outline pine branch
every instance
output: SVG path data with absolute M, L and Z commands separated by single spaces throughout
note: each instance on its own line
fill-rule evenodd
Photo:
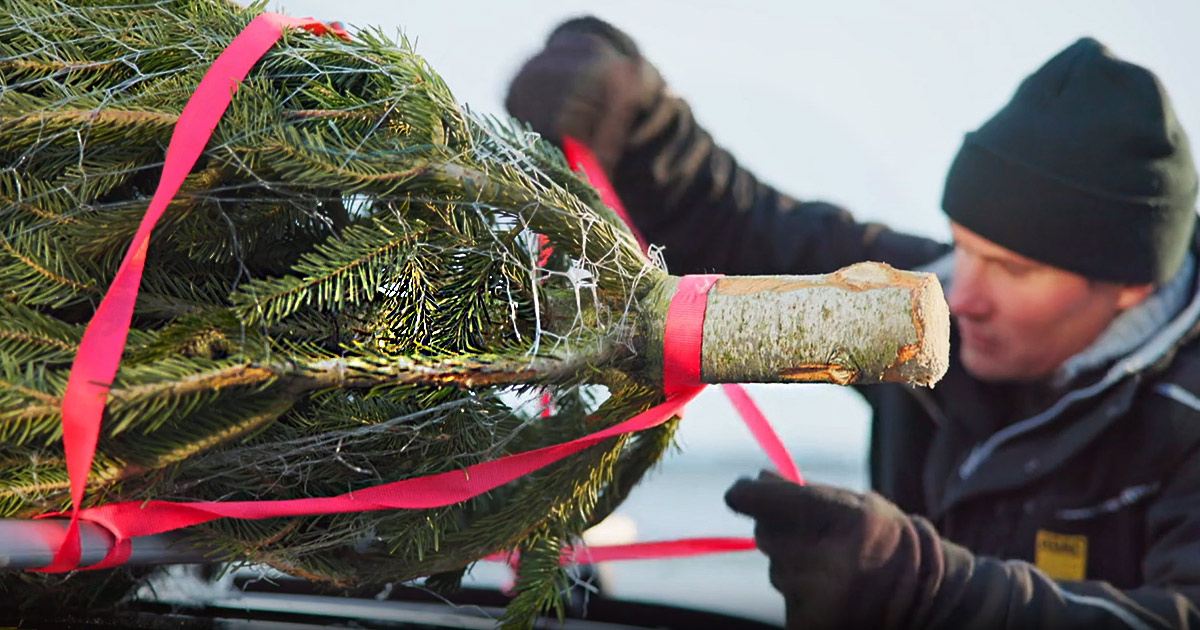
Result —
M 377 221 L 369 226 L 351 226 L 344 231 L 341 239 L 332 239 L 316 247 L 315 252 L 304 255 L 294 269 L 303 276 L 290 276 L 251 281 L 232 297 L 240 312 L 241 318 L 249 323 L 263 322 L 269 324 L 279 322 L 303 306 L 312 306 L 319 309 L 338 309 L 374 298 L 383 282 L 383 275 L 426 230 L 397 231 Z
M 44 364 L 48 365 L 65 363 L 73 360 L 82 331 L 57 319 L 17 304 L 0 300 L 0 357 L 4 361 L 19 365 Z
M 28 232 L 11 237 L 0 236 L 0 289 L 5 296 L 28 305 L 44 305 L 57 308 L 100 296 L 100 291 L 91 280 L 82 280 L 88 275 L 69 260 L 54 253 L 59 247 L 42 232 Z
M 565 618 L 564 598 L 569 586 L 569 580 L 565 570 L 560 565 L 561 551 L 567 541 L 554 533 L 548 527 L 530 536 L 530 541 L 519 548 L 519 561 L 514 589 L 517 596 L 507 605 L 498 627 L 505 629 L 524 629 L 533 627 L 544 611 L 552 611 L 561 625 Z

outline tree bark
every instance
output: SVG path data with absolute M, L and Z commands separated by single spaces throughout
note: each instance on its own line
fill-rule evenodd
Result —
M 708 292 L 701 355 L 701 381 L 707 383 L 758 382 L 819 382 L 845 385 L 897 382 L 930 386 L 939 380 L 947 370 L 949 349 L 949 314 L 939 282 L 932 274 L 897 270 L 883 263 L 859 263 L 827 275 L 722 277 Z M 652 365 L 661 365 L 667 305 L 679 282 L 672 276 L 648 295 L 650 303 L 641 308 L 645 349 Z

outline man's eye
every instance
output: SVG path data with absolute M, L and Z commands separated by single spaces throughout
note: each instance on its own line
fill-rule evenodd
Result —
M 999 264 L 1009 275 L 1016 276 L 1023 276 L 1028 274 L 1032 269 L 1030 266 L 1017 263 L 1007 262 L 1003 262 Z

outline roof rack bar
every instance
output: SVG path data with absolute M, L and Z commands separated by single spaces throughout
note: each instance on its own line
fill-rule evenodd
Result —
M 65 537 L 69 522 L 64 519 L 0 519 L 0 568 L 35 569 L 48 565 Z M 205 555 L 204 550 L 183 544 L 184 534 L 174 533 L 139 537 L 131 539 L 131 555 L 126 565 L 149 565 L 211 562 L 212 558 Z M 103 559 L 114 545 L 113 536 L 97 524 L 80 521 L 81 554 L 80 567 L 86 567 Z

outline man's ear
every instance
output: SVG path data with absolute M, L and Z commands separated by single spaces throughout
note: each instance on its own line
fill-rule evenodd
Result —
M 1116 306 L 1121 310 L 1125 310 L 1142 302 L 1154 290 L 1155 286 L 1151 283 L 1140 285 L 1121 285 L 1118 290 Z

